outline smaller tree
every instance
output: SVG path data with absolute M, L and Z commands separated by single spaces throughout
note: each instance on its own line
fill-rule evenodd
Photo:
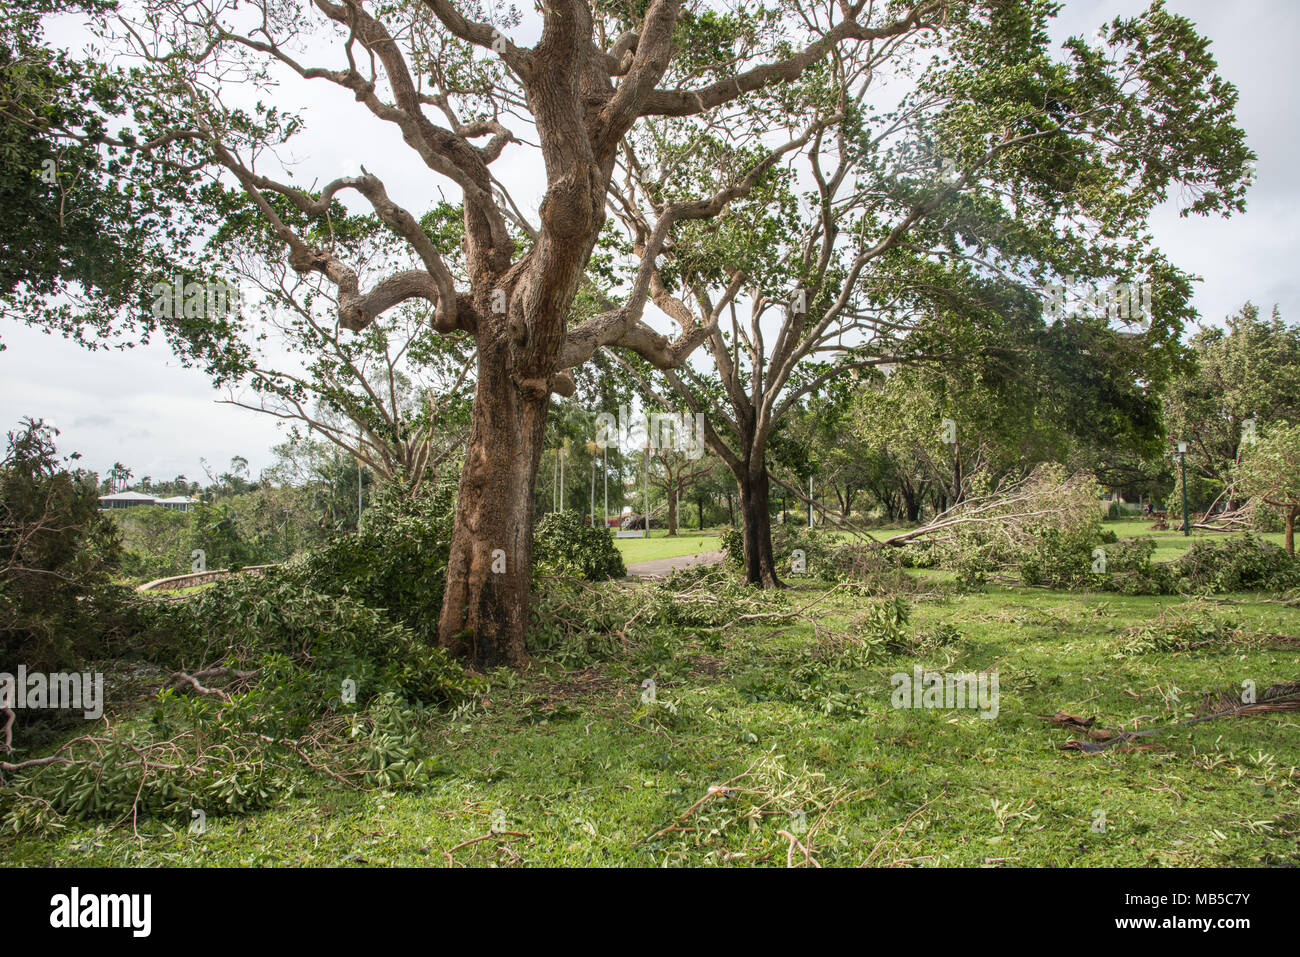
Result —
M 689 453 L 668 448 L 654 449 L 653 464 L 649 478 L 650 484 L 663 491 L 666 497 L 667 519 L 667 536 L 677 536 L 679 504 L 693 486 L 713 469 L 715 461 L 705 456 L 693 456 Z
M 1285 548 L 1289 555 L 1295 556 L 1294 533 L 1296 518 L 1300 511 L 1300 425 L 1281 425 L 1273 428 L 1252 446 L 1248 446 L 1237 469 L 1239 485 L 1247 495 L 1259 497 L 1267 504 L 1280 510 L 1285 523 Z
M 36 671 L 74 665 L 101 652 L 103 639 L 112 626 L 111 576 L 120 559 L 120 545 L 115 526 L 99 509 L 94 479 L 82 469 L 69 469 L 57 456 L 55 445 L 56 430 L 38 420 L 24 419 L 17 430 L 9 433 L 7 450 L 0 462 L 0 671 L 11 672 L 21 662 Z

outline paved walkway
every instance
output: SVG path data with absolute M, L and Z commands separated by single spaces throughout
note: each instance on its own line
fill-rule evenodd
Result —
M 703 564 L 716 564 L 722 561 L 725 552 L 717 550 L 691 555 L 660 559 L 632 564 L 626 566 L 629 577 L 638 578 L 665 578 L 676 570 L 688 568 Z

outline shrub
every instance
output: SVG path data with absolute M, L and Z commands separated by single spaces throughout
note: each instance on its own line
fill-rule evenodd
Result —
M 537 524 L 534 537 L 533 564 L 535 574 L 553 574 L 583 578 L 589 581 L 600 581 L 625 577 L 627 573 L 620 553 L 616 547 L 611 529 L 589 525 L 576 510 L 546 514 Z
M 1105 545 L 1106 567 L 1107 574 L 1103 587 L 1128 595 L 1159 594 L 1173 593 L 1175 583 L 1171 568 L 1166 564 L 1151 561 L 1156 549 L 1156 542 L 1148 537 L 1137 537 L 1115 541 Z
M 1260 590 L 1282 592 L 1300 585 L 1300 561 L 1287 554 L 1285 550 L 1252 535 L 1244 534 L 1238 537 L 1197 541 L 1172 565 L 1171 572 L 1185 588 L 1214 592 Z
M 435 487 L 427 487 L 410 499 L 382 492 L 364 514 L 359 531 L 297 556 L 288 566 L 289 575 L 307 589 L 329 595 L 348 597 L 372 608 L 386 610 L 393 619 L 409 626 L 422 640 L 432 644 L 436 639 L 450 548 L 456 489 L 454 479 L 447 479 Z
M 59 670 L 101 655 L 105 640 L 123 625 L 120 617 L 127 590 L 111 585 L 110 577 L 120 561 L 120 543 L 114 523 L 98 511 L 97 489 L 91 477 L 80 470 L 70 471 L 60 465 L 53 442 L 54 430 L 27 418 L 16 432 L 9 433 L 7 451 L 0 467 L 0 668 L 11 673 L 19 662 L 34 670 Z
M 345 595 L 333 596 L 312 591 L 278 569 L 269 569 L 261 575 L 226 578 L 184 600 L 148 602 L 143 633 L 132 639 L 133 647 L 151 661 L 176 670 L 195 671 L 219 665 L 235 671 L 258 671 L 256 686 L 267 695 L 282 695 L 284 712 L 308 719 L 320 714 L 339 699 L 344 679 L 355 681 L 358 704 L 387 691 L 424 704 L 459 703 L 474 689 L 474 684 L 441 648 L 434 647 L 380 609 L 369 607 Z
M 1022 582 L 1027 585 L 1071 589 L 1095 582 L 1092 570 L 1094 548 L 1100 539 L 1094 528 L 1084 527 L 1048 527 L 1041 529 L 1032 546 L 1020 560 L 1018 567 Z
M 142 630 L 130 639 L 130 653 L 193 678 L 172 677 L 144 716 L 111 722 L 107 731 L 69 740 L 58 753 L 70 761 L 22 771 L 6 784 L 6 825 L 17 829 L 58 827 L 63 818 L 129 820 L 135 815 L 188 819 L 191 807 L 212 815 L 244 813 L 269 805 L 295 781 L 295 765 L 361 785 L 388 787 L 417 784 L 431 768 L 420 754 L 420 722 L 426 705 L 457 705 L 483 689 L 483 680 L 469 677 L 439 648 L 432 647 L 384 613 L 349 598 L 313 592 L 289 575 L 273 568 L 260 576 L 227 578 L 187 598 L 136 600 Z M 345 681 L 354 682 L 355 698 L 345 693 Z

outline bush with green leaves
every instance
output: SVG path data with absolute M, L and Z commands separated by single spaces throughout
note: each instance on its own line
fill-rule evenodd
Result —
M 164 691 L 144 720 L 111 726 L 106 732 L 71 739 L 57 751 L 58 762 L 19 771 L 0 791 L 4 828 L 41 834 L 62 827 L 66 820 L 100 820 L 116 824 L 152 819 L 186 826 L 196 810 L 211 818 L 240 815 L 263 809 L 291 794 L 305 773 L 327 772 L 333 780 L 351 781 L 360 787 L 417 787 L 438 770 L 435 760 L 423 754 L 423 709 L 390 692 L 372 696 L 366 706 L 315 721 L 307 733 L 297 738 L 269 716 L 266 700 L 260 688 L 218 696 L 186 696 Z
M 80 667 L 86 659 L 101 656 L 105 641 L 125 627 L 123 603 L 129 592 L 110 583 L 122 555 L 115 525 L 98 510 L 98 492 L 92 477 L 81 470 L 70 470 L 60 463 L 54 444 L 55 429 L 26 418 L 18 430 L 9 433 L 6 453 L 0 464 L 0 670 L 12 673 L 20 662 L 35 671 Z
M 427 705 L 458 703 L 474 691 L 475 684 L 448 655 L 384 612 L 346 595 L 328 595 L 308 589 L 292 575 L 270 568 L 262 574 L 226 578 L 183 600 L 150 602 L 143 632 L 132 639 L 132 646 L 152 662 L 187 673 L 219 666 L 236 671 L 257 671 L 257 685 L 264 694 L 284 696 L 284 713 L 306 720 L 319 715 L 339 701 L 343 680 L 355 682 L 357 703 L 387 691 Z
M 1173 594 L 1175 584 L 1174 575 L 1170 565 L 1152 561 L 1156 548 L 1156 543 L 1151 537 L 1141 536 L 1103 544 L 1105 560 L 1105 573 L 1099 576 L 1099 587 L 1128 595 Z
M 390 617 L 409 626 L 423 641 L 435 645 L 449 557 L 456 490 L 454 479 L 448 479 L 409 498 L 380 491 L 364 515 L 358 533 L 344 536 L 295 557 L 286 568 L 290 576 L 306 588 L 329 595 L 346 596 L 371 608 L 386 610 Z
M 172 676 L 144 715 L 113 714 L 107 731 L 69 740 L 55 753 L 60 762 L 19 772 L 2 790 L 8 827 L 55 827 L 63 817 L 122 820 L 133 815 L 186 820 L 192 807 L 212 816 L 245 813 L 271 804 L 307 771 L 366 786 L 391 787 L 419 784 L 433 767 L 422 754 L 421 722 L 430 707 L 454 707 L 483 692 L 485 684 L 383 612 L 346 597 L 313 592 L 283 572 L 272 568 L 262 575 L 226 578 L 189 597 L 138 600 L 141 630 L 116 650 L 120 656 L 141 658 Z
M 547 514 L 537 523 L 534 534 L 533 557 L 534 574 L 579 577 L 592 582 L 626 577 L 627 573 L 621 554 L 615 546 L 612 532 L 607 527 L 591 525 L 580 513 L 571 510 Z
M 837 543 L 834 536 L 822 528 L 810 528 L 798 522 L 772 523 L 771 530 L 772 550 L 778 576 L 804 575 L 826 580 L 834 580 L 837 576 L 835 555 Z M 743 528 L 731 527 L 722 534 L 720 547 L 725 553 L 725 564 L 736 569 L 743 569 L 745 564 Z M 802 552 L 803 572 L 794 572 L 795 550 Z
M 1100 540 L 1097 529 L 1086 527 L 1047 527 L 1040 530 L 1031 547 L 1020 559 L 1018 569 L 1022 581 L 1025 585 L 1069 589 L 1095 584 L 1097 580 L 1092 570 L 1094 559 L 1093 553 Z
M 1171 572 L 1182 590 L 1204 591 L 1213 593 L 1254 590 L 1280 592 L 1300 586 L 1300 561 L 1292 557 L 1283 549 L 1249 533 L 1229 538 L 1201 540 L 1194 543 L 1179 559 L 1171 564 Z

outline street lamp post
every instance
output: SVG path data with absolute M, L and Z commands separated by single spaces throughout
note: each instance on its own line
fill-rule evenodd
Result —
M 1180 458 L 1180 464 L 1182 488 L 1183 529 L 1185 537 L 1190 537 L 1190 532 L 1186 478 L 1185 458 L 1188 447 L 1188 443 L 1181 440 L 1178 444 L 1178 451 Z
M 650 536 L 650 496 L 649 492 L 650 450 L 650 445 L 648 439 L 645 450 L 645 478 L 644 493 L 645 497 L 644 528 L 645 533 L 644 538 L 648 539 Z

